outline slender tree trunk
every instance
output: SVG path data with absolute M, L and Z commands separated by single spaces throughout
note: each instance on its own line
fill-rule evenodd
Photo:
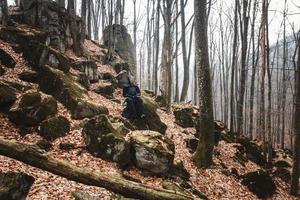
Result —
M 89 0 L 82 0 L 81 9 L 81 20 L 82 18 L 81 23 L 81 40 L 83 41 L 81 41 L 83 44 L 86 37 L 86 18 L 87 2 Z
M 159 29 L 160 25 L 160 0 L 157 0 L 156 16 L 155 27 L 154 41 L 155 45 L 155 54 L 154 67 L 153 71 L 154 79 L 154 90 L 156 96 L 158 93 L 158 63 L 159 55 L 160 37 Z
M 91 10 L 91 4 L 92 6 L 91 1 L 93 0 L 88 0 L 88 5 L 87 9 L 88 13 L 87 20 L 87 31 L 88 39 L 92 39 L 92 32 L 91 17 L 91 13 L 92 15 Z
M 246 59 L 247 55 L 248 39 L 248 31 L 249 17 L 247 13 L 248 13 L 248 0 L 243 0 L 243 26 L 239 27 L 241 28 L 241 42 L 242 46 L 241 53 L 241 66 L 240 85 L 240 89 L 239 98 L 237 106 L 238 112 L 237 111 L 238 117 L 238 123 L 237 121 L 238 129 L 238 134 L 242 134 L 243 130 L 243 125 L 244 121 L 243 117 L 244 105 L 245 87 L 246 81 Z
M 282 86 L 282 106 L 281 104 L 282 112 L 282 119 L 281 138 L 281 149 L 284 149 L 285 145 L 285 115 L 286 109 L 285 111 L 286 103 L 286 92 L 287 88 L 286 71 L 286 62 L 287 58 L 286 53 L 287 53 L 286 44 L 286 6 L 287 0 L 285 0 L 285 3 L 283 15 L 283 62 L 282 69 L 283 67 Z
M 294 118 L 294 143 L 293 166 L 291 180 L 291 194 L 295 196 L 298 196 L 299 188 L 299 176 L 300 170 L 299 172 L 300 164 L 300 32 L 299 30 L 298 47 L 298 62 L 296 72 L 297 75 L 295 93 L 296 93 L 295 103 Z
M 235 116 L 234 107 L 234 83 L 235 71 L 236 55 L 238 31 L 238 0 L 235 0 L 235 6 L 234 25 L 234 32 L 232 56 L 231 73 L 231 82 L 230 99 L 231 103 L 230 104 L 230 128 L 234 133 L 234 120 Z
M 59 7 L 64 8 L 65 8 L 65 0 L 56 0 L 59 6 Z
M 262 136 L 263 140 L 263 145 L 265 146 L 266 141 L 265 134 L 265 71 L 267 63 L 267 33 L 266 28 L 268 25 L 267 17 L 268 13 L 268 2 L 267 0 L 263 0 L 262 5 L 261 33 L 261 39 L 260 43 L 261 49 L 261 60 L 259 77 L 260 91 L 260 106 L 259 127 L 259 134 Z M 264 149 L 264 154 L 265 152 L 265 147 Z
M 187 54 L 186 41 L 186 36 L 185 31 L 186 33 L 185 15 L 185 9 L 184 0 L 180 0 L 181 24 L 181 30 L 182 34 L 181 38 L 182 50 L 182 54 L 184 71 L 184 75 L 183 84 L 181 92 L 180 102 L 184 102 L 186 99 L 188 91 L 189 83 L 189 66 Z
M 199 134 L 199 142 L 196 150 L 193 156 L 193 159 L 197 166 L 202 167 L 209 167 L 212 163 L 212 156 L 214 140 L 214 126 L 212 90 L 211 85 L 211 80 L 208 49 L 207 26 L 207 14 L 206 7 L 207 3 L 206 0 L 194 0 L 194 4 L 195 28 L 195 52 L 196 66 L 198 70 L 199 90 L 199 111 L 197 131 Z

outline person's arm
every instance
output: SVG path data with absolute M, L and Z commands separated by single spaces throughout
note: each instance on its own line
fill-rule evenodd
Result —
M 138 86 L 135 86 L 136 88 L 137 95 L 135 96 L 141 96 L 141 92 Z

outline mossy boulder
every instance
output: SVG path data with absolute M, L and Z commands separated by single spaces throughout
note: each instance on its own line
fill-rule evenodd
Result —
M 175 122 L 179 125 L 185 128 L 192 127 L 194 127 L 195 123 L 194 110 L 195 110 L 192 106 L 186 105 L 176 105 L 178 106 L 173 106 L 174 111 L 173 112 L 175 116 Z
M 35 179 L 31 176 L 28 175 L 24 173 L 8 172 L 6 173 L 0 172 L 0 199 L 7 200 L 19 200 L 26 199 L 30 189 L 33 184 Z
M 0 49 L 0 64 L 4 65 L 6 67 L 10 68 L 14 68 L 16 64 L 16 62 L 11 55 L 1 48 Z
M 41 72 L 39 83 L 41 90 L 56 97 L 60 102 L 70 110 L 73 118 L 78 119 L 83 119 L 87 117 L 92 117 L 99 114 L 108 114 L 108 109 L 101 105 L 93 103 L 88 94 L 86 88 L 79 84 L 71 74 L 66 74 L 59 70 L 52 68 L 49 66 L 45 66 Z
M 54 116 L 56 117 L 52 117 L 43 121 L 38 128 L 38 132 L 43 138 L 47 140 L 52 141 L 60 137 L 62 137 L 66 135 L 70 130 L 70 122 L 65 117 L 61 116 Z
M 115 87 L 117 87 L 117 84 L 118 82 L 116 78 L 113 74 L 108 72 L 103 72 L 105 73 L 100 73 L 99 75 L 101 79 L 109 82 Z
M 52 97 L 47 95 L 41 94 L 40 92 L 32 91 L 27 93 L 26 93 L 22 96 L 20 101 L 19 102 L 19 103 L 9 110 L 9 119 L 13 122 L 19 125 L 26 126 L 36 126 L 41 122 L 49 117 L 54 116 L 57 112 L 57 104 L 56 100 Z
M 16 90 L 9 85 L 2 81 L 0 81 L 0 107 L 1 109 L 6 108 L 12 105 L 16 100 Z
M 160 133 L 165 134 L 167 128 L 166 124 L 162 122 L 158 114 L 157 113 L 158 106 L 154 100 L 145 93 L 143 93 L 142 98 L 141 96 L 143 102 L 144 108 L 145 118 L 141 119 L 129 119 L 123 118 L 122 121 L 125 125 L 128 128 L 132 130 L 150 130 L 160 132 Z
M 101 82 L 99 82 L 95 84 L 91 87 L 91 90 L 107 98 L 113 98 L 113 95 L 115 91 L 115 89 L 113 85 L 111 83 L 107 82 L 99 81 Z
M 130 161 L 130 152 L 129 143 L 125 139 L 124 135 L 123 135 L 115 129 L 106 115 L 100 115 L 91 119 L 85 124 L 82 132 L 88 151 L 92 154 L 107 160 L 115 161 L 122 167 L 126 166 Z
M 134 131 L 130 133 L 130 142 L 133 152 L 134 164 L 141 169 L 151 173 L 158 174 L 162 175 L 170 170 L 173 165 L 175 146 L 172 140 L 171 140 L 165 136 L 158 132 L 152 131 Z
M 18 82 L 18 81 L 13 79 L 7 78 L 7 79 L 2 81 L 5 83 L 16 90 L 22 92 L 27 91 L 33 89 L 32 86 L 23 84 L 23 83 Z
M 257 170 L 259 171 L 250 172 L 246 174 L 241 176 L 242 180 L 242 182 L 241 183 L 249 188 L 249 190 L 258 196 L 258 198 L 262 198 L 264 199 L 270 197 L 271 197 L 275 194 L 276 190 L 277 187 L 276 187 L 275 183 L 270 175 L 266 172 L 262 170 Z

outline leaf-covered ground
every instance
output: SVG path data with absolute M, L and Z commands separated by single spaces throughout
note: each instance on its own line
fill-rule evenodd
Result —
M 214 151 L 215 152 L 214 161 L 215 165 L 211 168 L 205 170 L 199 169 L 190 161 L 191 155 L 184 142 L 185 129 L 174 123 L 175 119 L 173 114 L 168 114 L 162 110 L 157 110 L 163 122 L 168 126 L 166 134 L 175 142 L 176 148 L 175 160 L 179 160 L 183 161 L 184 165 L 191 175 L 191 180 L 195 187 L 207 195 L 209 199 L 214 199 L 251 200 L 258 198 L 253 194 L 234 177 L 225 175 L 223 166 L 225 165 L 228 169 L 235 168 L 241 174 L 255 170 L 260 167 L 250 161 L 246 162 L 244 167 L 233 159 L 236 149 L 234 144 L 229 144 L 221 141 Z M 29 193 L 28 199 L 33 200 L 72 199 L 71 192 L 77 190 L 82 190 L 102 199 L 113 199 L 112 193 L 105 189 L 83 185 L 52 174 L 30 166 L 6 157 L 0 156 L 0 171 L 9 171 L 24 172 L 34 177 L 35 181 Z M 71 122 L 71 131 L 64 137 L 55 140 L 49 154 L 56 158 L 63 159 L 82 167 L 86 167 L 112 174 L 118 173 L 122 173 L 115 163 L 110 162 L 91 156 L 84 148 L 84 143 L 81 131 L 80 121 L 71 119 L 69 112 L 63 105 L 59 103 L 59 114 L 68 118 Z M 0 136 L 6 139 L 14 139 L 21 142 L 35 143 L 42 139 L 34 130 L 30 130 L 25 136 L 21 136 L 22 131 L 9 121 L 6 114 L 0 112 Z M 0 40 L 0 47 L 10 53 L 17 62 L 16 68 L 12 69 L 5 68 L 6 72 L 0 79 L 11 79 L 25 85 L 29 85 L 38 89 L 38 85 L 25 82 L 18 79 L 18 74 L 29 69 L 29 67 L 21 54 L 14 52 L 10 44 Z M 116 103 L 96 93 L 88 92 L 95 102 L 105 105 L 113 116 L 120 116 L 123 108 L 122 104 Z M 137 168 L 132 167 L 124 172 L 138 179 L 145 184 L 157 187 L 161 187 L 163 179 L 159 177 L 144 177 Z M 295 199 L 288 194 L 289 186 L 278 178 L 274 178 L 277 186 L 277 192 L 272 199 L 281 200 Z M 89 54 L 94 54 L 100 52 L 105 53 L 105 50 L 94 44 L 93 42 L 88 41 L 84 44 Z M 75 148 L 69 151 L 61 150 L 58 145 L 63 142 L 75 144 Z M 114 73 L 111 67 L 97 62 L 99 71 Z M 115 91 L 115 97 L 124 100 L 121 96 L 121 90 Z M 71 52 L 65 53 L 74 60 L 79 59 Z M 185 131 L 195 132 L 195 129 L 190 128 Z

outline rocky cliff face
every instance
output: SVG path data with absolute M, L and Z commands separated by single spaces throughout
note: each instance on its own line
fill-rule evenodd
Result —
M 73 42 L 70 32 L 69 23 L 68 17 L 66 9 L 60 7 L 55 1 L 49 0 L 41 0 L 37 1 L 33 0 L 20 0 L 20 6 L 15 8 L 11 9 L 11 15 L 16 22 L 24 23 L 32 26 L 41 28 L 45 32 L 46 32 L 48 36 L 47 40 L 47 44 L 54 48 L 63 52 L 68 48 L 72 46 Z M 77 21 L 78 28 L 80 26 L 81 21 L 78 16 Z M 79 29 L 78 34 L 79 38 L 81 33 Z
M 103 42 L 105 46 L 113 45 L 115 51 L 120 55 L 122 59 L 128 63 L 130 71 L 132 72 L 135 77 L 136 77 L 136 59 L 134 46 L 130 35 L 127 31 L 126 27 L 122 25 L 114 24 L 115 25 L 107 26 L 105 29 L 103 33 Z

